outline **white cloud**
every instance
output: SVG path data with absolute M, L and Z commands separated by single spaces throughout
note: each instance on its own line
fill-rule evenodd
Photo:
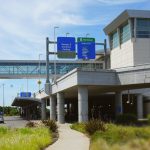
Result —
M 19 58 L 23 58 L 21 52 L 25 57 L 30 51 L 30 56 L 23 59 L 35 58 L 34 53 L 40 52 L 45 49 L 45 37 L 48 36 L 53 37 L 53 26 L 57 25 L 63 28 L 63 27 L 76 26 L 81 26 L 94 25 L 105 24 L 111 17 L 113 13 L 107 14 L 103 14 L 104 8 L 101 7 L 101 4 L 114 5 L 145 1 L 145 0 L 104 0 L 93 0 L 95 1 L 87 0 L 73 0 L 75 1 L 67 0 L 10 0 L 0 0 L 1 5 L 0 6 L 0 53 L 1 51 L 0 59 L 5 58 L 4 56 L 8 55 L 12 59 Z M 94 10 L 95 6 L 97 9 L 96 11 Z M 97 8 L 100 7 L 100 10 Z M 11 44 L 8 43 L 11 42 Z
M 0 59 L 5 59 L 4 55 L 5 56 L 9 56 L 10 59 L 34 59 L 36 56 L 33 54 L 43 51 L 45 48 L 45 38 L 49 33 L 53 33 L 53 26 L 57 25 L 62 27 L 63 26 L 69 26 L 76 25 L 74 26 L 85 25 L 92 25 L 99 24 L 99 19 L 87 19 L 83 12 L 86 12 L 85 8 L 90 2 L 90 0 L 77 0 L 73 1 L 65 0 L 58 1 L 54 0 L 16 0 L 0 0 L 1 5 L 0 6 L 0 46 L 0 53 L 1 51 Z M 28 55 L 30 57 L 22 57 Z M 30 51 L 30 56 L 29 54 Z
M 43 26 L 48 26 L 53 25 L 51 26 L 58 25 L 62 25 L 60 26 L 67 25 L 89 25 L 97 23 L 97 20 L 89 20 L 85 19 L 83 15 L 82 16 L 82 12 L 88 3 L 92 3 L 88 0 L 78 0 L 74 1 L 62 0 L 58 2 L 50 0 L 51 1 L 46 2 L 44 1 L 40 1 L 37 5 L 34 12 L 34 21 L 39 24 Z
M 109 5 L 120 5 L 134 3 L 138 3 L 143 2 L 148 0 L 96 0 L 98 1 L 102 4 Z

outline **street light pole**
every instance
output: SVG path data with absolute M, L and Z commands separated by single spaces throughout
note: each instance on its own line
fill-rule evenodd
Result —
M 68 32 L 67 32 L 66 35 L 67 38 L 70 33 Z
M 41 73 L 40 70 L 41 72 L 40 60 L 40 56 L 42 56 L 41 52 L 39 55 L 39 74 Z
M 49 84 L 50 83 L 49 78 L 49 38 L 47 36 L 46 41 L 46 83 Z
M 54 64 L 54 83 L 56 80 L 56 55 L 55 53 Z M 56 31 L 55 30 L 59 28 L 60 27 L 54 26 L 54 52 L 56 53 L 56 49 L 55 46 L 56 48 L 55 43 L 56 43 L 55 36 L 56 32 L 55 34 Z
M 5 104 L 4 93 L 4 88 L 5 84 L 4 83 L 2 84 L 3 88 L 3 116 L 4 114 L 4 108 Z
M 41 71 L 40 60 L 40 56 L 43 54 L 39 54 L 39 70 L 38 68 L 39 72 L 39 82 L 38 80 L 39 88 L 39 93 L 40 91 L 40 83 L 41 85 L 40 77 Z
M 86 38 L 91 34 L 87 33 L 86 36 Z
M 107 42 L 105 38 L 104 40 L 104 57 L 105 69 L 107 69 Z

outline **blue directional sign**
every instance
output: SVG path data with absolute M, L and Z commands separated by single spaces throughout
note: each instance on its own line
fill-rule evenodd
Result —
M 57 54 L 58 58 L 74 58 L 76 57 L 75 46 L 75 38 L 73 37 L 57 37 Z
M 21 92 L 20 95 L 20 97 L 31 97 L 31 92 Z
M 78 44 L 77 42 L 78 52 L 78 59 L 95 59 L 95 38 L 82 38 L 80 36 L 77 40 Z

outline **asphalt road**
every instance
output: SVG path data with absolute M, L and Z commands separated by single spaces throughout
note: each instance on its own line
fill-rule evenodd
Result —
M 0 126 L 6 126 L 12 128 L 20 128 L 25 127 L 25 126 L 28 121 L 27 120 L 23 120 L 21 117 L 17 116 L 8 116 L 4 117 L 4 124 L 2 123 L 0 123 Z

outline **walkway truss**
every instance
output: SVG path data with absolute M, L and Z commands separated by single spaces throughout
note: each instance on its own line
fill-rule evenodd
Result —
M 39 60 L 0 60 L 0 77 L 1 79 L 5 79 L 28 78 L 45 78 L 46 76 L 46 61 L 41 60 L 39 63 Z M 78 61 L 56 61 L 56 72 L 57 76 L 61 76 L 74 69 L 75 68 L 79 68 L 98 69 L 103 69 L 103 62 L 97 61 L 82 61 L 76 60 Z M 54 61 L 50 61 L 49 64 L 50 62 L 49 68 L 50 78 L 53 78 L 54 72 Z

